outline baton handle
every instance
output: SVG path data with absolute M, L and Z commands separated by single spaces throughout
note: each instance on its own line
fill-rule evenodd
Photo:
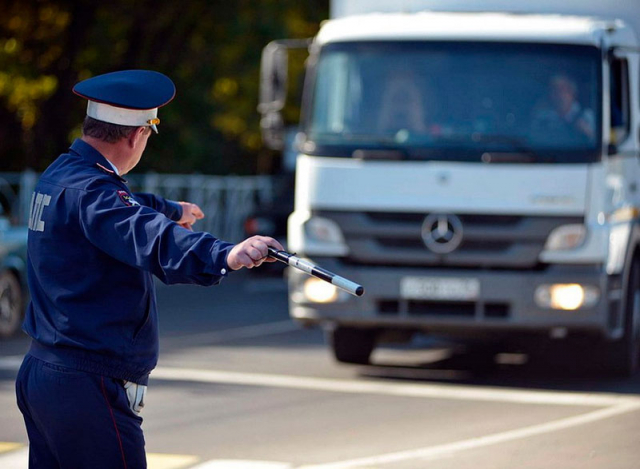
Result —
M 330 283 L 343 290 L 355 296 L 362 296 L 364 293 L 364 287 L 354 282 L 313 264 L 292 254 L 285 251 L 279 251 L 270 247 L 268 249 L 268 256 L 298 269 L 310 275 Z

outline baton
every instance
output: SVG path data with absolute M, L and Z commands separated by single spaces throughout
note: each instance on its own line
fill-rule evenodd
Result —
M 297 268 L 310 275 L 330 283 L 343 290 L 355 296 L 362 296 L 364 293 L 364 287 L 356 283 L 322 268 L 285 251 L 279 251 L 270 247 L 268 249 L 268 256 L 288 265 Z

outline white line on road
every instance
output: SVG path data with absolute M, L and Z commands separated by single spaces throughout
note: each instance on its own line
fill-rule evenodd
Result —
M 465 440 L 423 448 L 343 461 L 326 464 L 302 466 L 298 469 L 346 469 L 396 463 L 412 460 L 423 459 L 433 459 L 445 456 L 451 456 L 460 451 L 469 450 L 544 434 L 574 427 L 635 411 L 640 409 L 640 402 L 619 405 L 576 416 L 561 419 L 550 422 Z
M 492 388 L 486 387 L 438 384 L 423 384 L 385 383 L 366 381 L 353 381 L 284 375 L 249 373 L 198 369 L 159 367 L 151 373 L 152 380 L 158 379 L 165 380 L 270 387 L 346 393 L 387 395 L 394 396 L 462 400 L 517 403 L 528 404 L 601 407 L 640 402 L 639 398 L 626 395 L 609 393 L 584 393 Z
M 385 383 L 366 381 L 354 381 L 286 375 L 250 373 L 212 370 L 165 367 L 158 367 L 151 374 L 152 381 L 157 380 L 193 382 L 296 389 L 330 392 L 385 395 L 390 396 L 497 402 L 548 405 L 606 407 L 618 405 L 640 403 L 640 398 L 624 394 L 606 393 L 582 393 L 572 392 L 514 389 L 504 389 L 489 387 L 421 383 L 417 384 L 393 383 Z M 11 370 L 18 369 L 23 357 L 18 356 L 0 358 L 0 369 Z
M 147 453 L 147 463 L 149 469 L 176 469 L 189 467 L 193 469 L 292 469 L 291 465 L 283 463 L 276 463 L 257 461 L 239 461 L 213 460 L 194 466 L 192 465 L 200 459 L 197 456 L 189 455 L 163 454 L 159 453 Z M 27 447 L 4 454 L 0 454 L 0 467 L 3 469 L 26 469 L 29 464 L 29 451 Z
M 254 338 L 278 334 L 300 330 L 301 326 L 290 320 L 270 323 L 257 324 L 230 329 L 209 332 L 162 338 L 161 345 L 177 345 L 187 343 L 204 343 L 208 344 L 219 343 L 242 339 Z
M 25 469 L 28 465 L 28 448 L 23 448 L 0 456 L 0 461 L 2 469 Z
M 190 469 L 292 469 L 293 467 L 291 464 L 279 462 L 263 461 L 235 460 L 212 460 L 198 465 Z
M 574 427 L 635 411 L 640 409 L 640 399 L 633 396 L 610 393 L 584 393 L 510 389 L 458 385 L 386 383 L 366 381 L 353 381 L 319 378 L 195 369 L 159 367 L 152 374 L 152 380 L 164 380 L 299 389 L 317 391 L 410 397 L 548 405 L 607 407 L 579 415 L 517 429 L 445 444 L 318 465 L 306 465 L 304 469 L 343 469 L 395 463 L 419 459 L 430 459 L 451 455 L 455 452 L 479 448 Z M 23 357 L 17 356 L 0 358 L 0 369 L 17 369 Z M 199 469 L 221 468 L 226 466 L 205 466 Z M 286 463 L 268 463 L 279 464 L 286 469 Z M 15 456 L 25 457 L 18 451 Z M 211 465 L 220 462 L 210 461 Z M 3 458 L 3 467 L 12 467 L 6 466 Z

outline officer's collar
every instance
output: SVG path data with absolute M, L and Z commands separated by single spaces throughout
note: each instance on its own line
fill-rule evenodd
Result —
M 70 148 L 71 151 L 77 154 L 90 163 L 102 171 L 113 176 L 121 181 L 126 183 L 126 180 L 110 169 L 112 167 L 110 162 L 97 150 L 88 143 L 80 139 L 76 139 L 72 144 Z

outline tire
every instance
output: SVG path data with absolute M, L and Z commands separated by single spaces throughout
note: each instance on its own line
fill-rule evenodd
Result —
M 334 356 L 338 362 L 364 365 L 369 364 L 371 354 L 376 344 L 377 331 L 368 329 L 359 329 L 344 327 L 336 327 L 330 333 L 330 341 Z
M 5 338 L 9 337 L 15 334 L 19 331 L 22 324 L 23 313 L 22 302 L 23 304 L 22 289 L 18 280 L 14 274 L 8 271 L 4 271 L 0 273 L 0 337 Z
M 640 258 L 636 257 L 634 260 L 630 270 L 628 284 L 625 293 L 625 311 L 624 318 L 625 324 L 623 337 L 618 341 L 613 343 L 607 344 L 604 355 L 605 361 L 604 365 L 607 371 L 618 377 L 630 377 L 636 374 L 640 366 Z

